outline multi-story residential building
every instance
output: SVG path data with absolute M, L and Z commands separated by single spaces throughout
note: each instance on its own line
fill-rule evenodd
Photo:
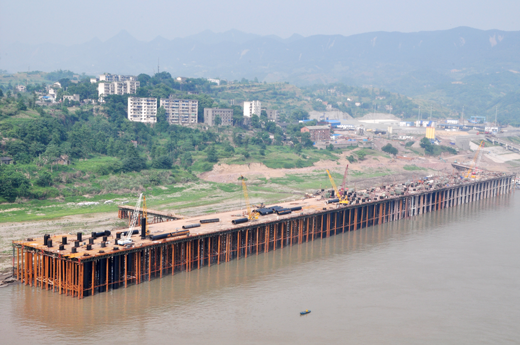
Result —
M 115 94 L 119 95 L 128 94 L 135 94 L 137 89 L 140 85 L 140 81 L 122 81 L 120 82 L 102 82 L 98 84 L 98 93 L 99 97 L 103 97 L 103 95 L 108 95 Z
M 151 98 L 143 97 L 128 97 L 128 119 L 131 121 L 149 123 L 153 123 L 157 122 L 157 99 L 152 97 Z
M 204 123 L 209 125 L 210 126 L 214 126 L 216 117 L 219 116 L 221 120 L 221 125 L 224 126 L 233 125 L 233 110 L 231 109 L 211 108 L 204 108 Z
M 79 94 L 74 94 L 72 95 L 63 95 L 63 100 L 64 102 L 67 98 L 70 101 L 80 102 L 80 98 Z
M 99 81 L 113 82 L 132 81 L 137 81 L 137 77 L 136 76 L 124 75 L 116 75 L 108 74 L 104 74 L 99 76 Z
M 301 128 L 301 133 L 306 133 L 306 132 L 310 133 L 310 137 L 311 141 L 315 142 L 321 140 L 329 140 L 330 138 L 330 127 L 328 126 L 308 126 Z
M 23 85 L 17 85 L 16 88 L 17 91 L 20 92 L 26 92 L 26 87 Z
M 255 115 L 260 116 L 261 114 L 261 102 L 259 101 L 252 101 L 250 102 L 244 102 L 243 115 L 245 117 L 252 117 L 252 115 Z
M 108 82 L 112 82 L 133 81 L 137 81 L 137 77 L 136 76 L 122 75 L 114 75 L 106 73 L 98 77 L 94 78 L 90 78 L 90 82 L 92 83 L 96 83 L 101 81 Z
M 166 112 L 167 119 L 170 124 L 183 125 L 194 124 L 198 123 L 198 100 L 175 99 L 171 96 L 168 98 L 161 98 L 160 102 L 160 106 L 164 108 Z
M 266 109 L 267 116 L 270 121 L 278 122 L 279 117 L 279 113 L 278 110 L 276 110 L 268 109 L 267 111 Z

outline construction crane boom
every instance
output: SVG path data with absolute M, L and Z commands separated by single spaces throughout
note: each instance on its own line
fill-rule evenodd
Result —
M 346 184 L 346 180 L 348 171 L 348 165 L 347 163 L 346 167 L 343 177 L 341 189 L 342 194 L 343 193 L 345 193 L 346 189 L 345 190 L 346 185 L 344 184 Z
M 257 212 L 253 212 L 251 209 L 248 193 L 247 188 L 245 181 L 245 179 L 242 175 L 241 177 L 242 183 L 242 187 L 245 201 L 247 210 L 247 216 L 249 220 L 258 219 L 258 214 Z
M 142 192 L 139 197 L 133 212 L 129 228 L 125 237 L 120 239 L 117 244 L 123 245 L 128 244 L 132 242 L 131 238 L 132 236 L 133 228 L 136 226 L 138 217 L 139 217 L 139 211 L 141 204 L 143 196 Z
M 326 171 L 327 173 L 332 186 L 338 199 L 340 204 L 348 204 L 348 199 L 345 197 L 339 194 L 337 187 L 328 169 Z
M 467 178 L 471 176 L 471 172 L 477 167 L 480 150 L 484 143 L 484 141 L 481 141 L 481 142 L 472 161 L 470 168 L 467 171 L 464 177 Z

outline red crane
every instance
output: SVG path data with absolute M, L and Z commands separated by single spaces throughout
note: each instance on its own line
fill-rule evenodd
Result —
M 340 191 L 342 194 L 342 195 L 346 193 L 345 185 L 346 181 L 346 179 L 348 171 L 348 164 L 347 164 L 344 174 L 342 183 Z

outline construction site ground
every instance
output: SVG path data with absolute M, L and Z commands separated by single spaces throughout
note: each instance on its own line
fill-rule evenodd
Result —
M 340 184 L 346 164 L 349 164 L 347 187 L 357 189 L 391 183 L 411 181 L 427 175 L 441 175 L 453 172 L 451 162 L 470 163 L 474 156 L 474 151 L 461 152 L 456 155 L 450 155 L 439 158 L 430 157 L 426 158 L 415 154 L 409 154 L 401 158 L 393 158 L 376 150 L 360 162 L 350 163 L 346 158 L 356 150 L 344 152 L 338 161 L 319 161 L 311 167 L 295 169 L 271 169 L 256 163 L 245 165 L 215 165 L 213 170 L 200 175 L 201 182 L 174 186 L 179 190 L 157 196 L 145 192 L 149 208 L 165 211 L 185 216 L 208 216 L 217 212 L 229 212 L 240 215 L 246 207 L 238 179 L 242 175 L 246 177 L 252 204 L 266 203 L 272 204 L 303 199 L 305 193 L 331 188 L 325 169 L 330 169 L 338 185 Z M 136 202 L 127 198 L 114 199 L 113 211 L 108 212 L 75 214 L 49 219 L 15 222 L 2 221 L 2 215 L 12 211 L 34 213 L 34 210 L 25 209 L 23 205 L 10 204 L 0 211 L 0 271 L 11 269 L 11 241 L 31 237 L 41 237 L 46 233 L 53 234 L 100 231 L 106 230 L 121 229 L 128 225 L 128 220 L 122 220 L 117 218 L 117 204 L 126 202 L 130 205 Z M 497 171 L 520 171 L 520 166 L 508 163 L 497 162 L 483 154 L 479 165 L 485 169 Z M 40 210 L 43 218 L 45 210 Z

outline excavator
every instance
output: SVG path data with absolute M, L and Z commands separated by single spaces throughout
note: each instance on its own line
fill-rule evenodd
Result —
M 342 205 L 348 205 L 349 203 L 348 199 L 346 195 L 340 195 L 340 193 L 339 193 L 336 185 L 328 169 L 326 171 L 328 175 L 329 179 L 334 190 L 335 194 L 339 200 L 339 203 Z
M 251 210 L 247 188 L 245 181 L 245 179 L 242 175 L 240 178 L 242 181 L 242 187 L 244 195 L 244 197 L 247 209 L 247 216 L 248 220 L 257 220 L 259 217 L 259 213 Z

